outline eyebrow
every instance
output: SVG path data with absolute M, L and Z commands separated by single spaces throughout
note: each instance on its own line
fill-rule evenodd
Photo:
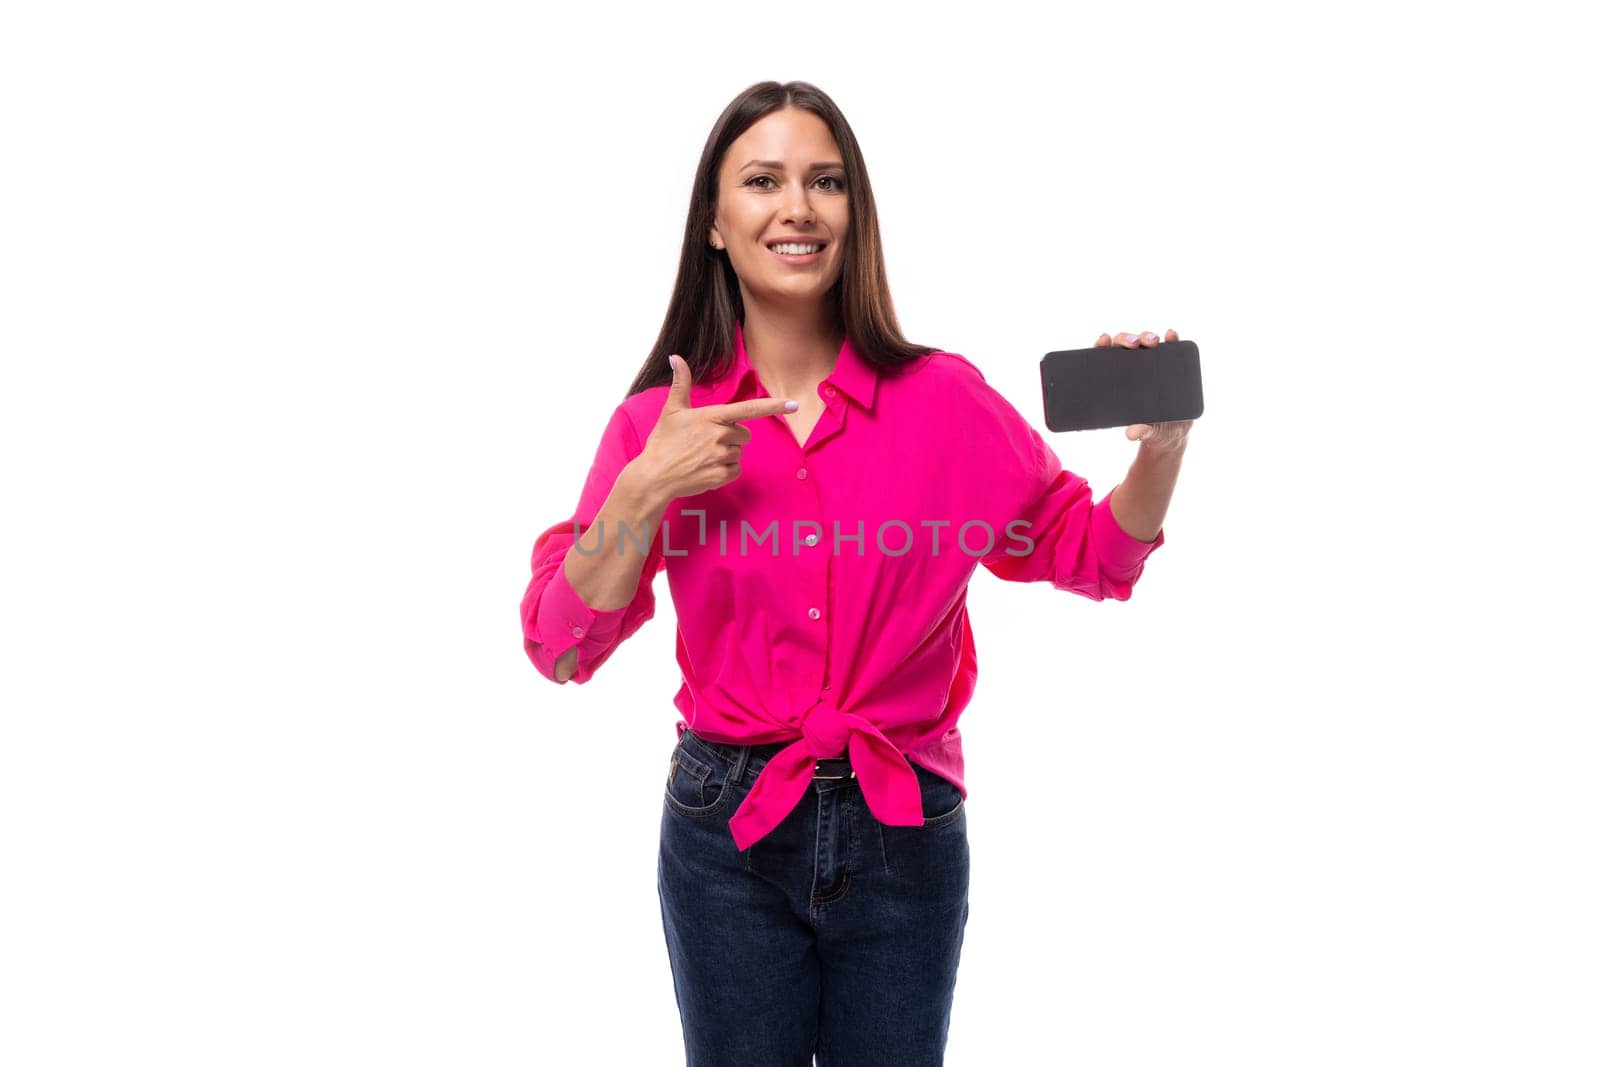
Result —
M 766 167 L 779 170 L 785 169 L 781 161 L 771 160 L 753 160 L 742 166 L 741 171 L 757 166 Z M 813 163 L 808 170 L 814 171 L 826 169 L 844 169 L 841 161 Z

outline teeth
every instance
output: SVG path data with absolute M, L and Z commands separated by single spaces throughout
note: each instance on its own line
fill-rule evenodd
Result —
M 776 252 L 793 255 L 802 254 L 809 254 L 819 251 L 822 246 L 817 244 L 777 244 L 770 247 Z

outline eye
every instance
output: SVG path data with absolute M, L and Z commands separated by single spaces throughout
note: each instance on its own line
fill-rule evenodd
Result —
M 833 175 L 822 175 L 816 180 L 833 182 L 830 191 L 842 191 L 844 187 L 843 179 Z M 753 177 L 747 181 L 745 185 L 753 185 L 757 182 L 763 181 L 772 182 L 773 180 L 770 175 L 761 174 Z M 757 186 L 762 189 L 766 186 Z

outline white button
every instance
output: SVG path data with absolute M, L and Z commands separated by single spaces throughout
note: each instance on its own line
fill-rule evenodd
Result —
M 809 533 L 804 539 L 804 543 L 809 546 L 812 546 L 818 543 L 818 535 L 814 533 Z
M 808 610 L 808 614 L 811 619 L 815 620 L 820 618 L 821 613 L 819 609 L 813 607 Z
M 574 626 L 572 629 L 572 636 L 579 638 L 583 638 L 585 630 L 579 626 Z
M 803 480 L 807 478 L 808 474 L 807 469 L 802 467 L 796 471 L 796 477 Z

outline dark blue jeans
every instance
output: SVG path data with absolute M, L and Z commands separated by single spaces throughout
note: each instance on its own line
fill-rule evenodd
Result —
M 669 765 L 661 827 L 658 884 L 665 936 L 690 1067 L 809 1067 L 815 1054 L 817 1067 L 925 1067 L 942 1064 L 968 907 L 969 853 L 963 800 L 954 785 L 918 764 L 912 764 L 921 782 L 925 821 L 922 827 L 885 826 L 872 815 L 854 778 L 818 779 L 783 823 L 743 852 L 737 849 L 727 823 L 765 762 L 787 743 L 741 746 L 713 743 L 688 730 L 681 735 Z

